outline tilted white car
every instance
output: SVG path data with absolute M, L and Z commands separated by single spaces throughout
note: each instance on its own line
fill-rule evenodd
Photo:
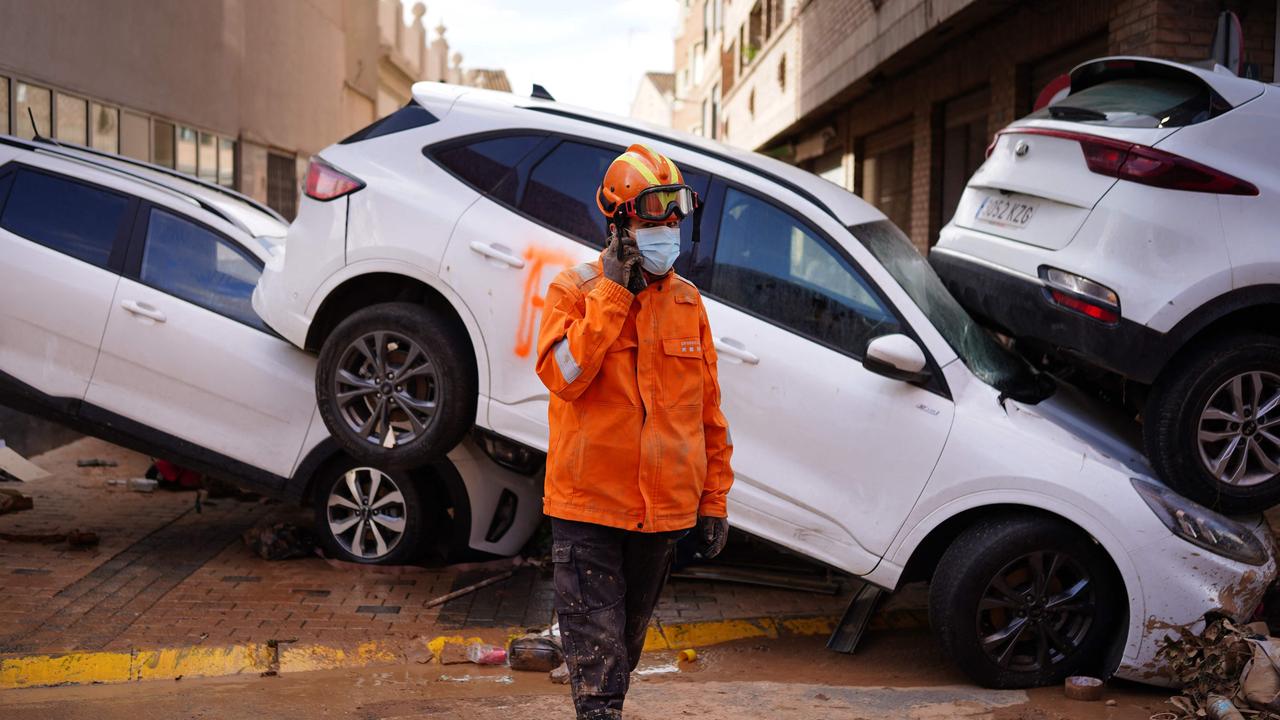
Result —
M 1089 61 L 1072 70 L 1070 94 L 1000 131 L 983 166 L 973 175 L 930 260 L 965 307 L 1017 340 L 1021 351 L 1104 391 L 1142 416 L 1146 450 L 1159 475 L 1186 496 L 1229 512 L 1259 511 L 1280 502 L 1280 331 L 1275 321 L 1280 308 L 1280 201 L 1280 88 L 1217 71 L 1146 58 L 1120 57 Z
M 271 333 L 251 309 L 250 296 L 262 267 L 282 241 L 287 225 L 274 212 L 230 191 L 160 168 L 65 145 L 0 136 L 0 402 L 59 421 L 89 433 L 279 497 L 313 504 L 319 536 L 333 556 L 359 562 L 403 562 L 422 549 L 438 530 L 454 552 L 516 553 L 541 521 L 539 468 L 517 452 L 503 451 L 502 462 L 526 471 L 523 475 L 493 464 L 475 442 L 465 442 L 438 463 L 411 472 L 351 461 L 329 438 L 317 415 L 313 381 L 315 361 Z M 500 452 L 502 444 L 482 435 L 477 441 Z
M 723 403 L 736 443 L 729 517 L 737 527 L 890 589 L 911 577 L 932 578 L 930 615 L 945 647 L 978 682 L 997 686 L 1034 686 L 1083 670 L 1154 681 L 1166 680 L 1155 653 L 1161 635 L 1214 614 L 1247 619 L 1276 570 L 1265 528 L 1220 517 L 1148 480 L 1138 453 L 1123 446 L 1066 391 L 1058 391 L 980 331 L 898 229 L 873 207 L 832 184 L 784 164 L 675 132 L 545 101 L 432 83 L 419 83 L 412 104 L 315 157 L 285 252 L 270 258 L 253 298 L 256 310 L 290 342 L 321 353 L 318 381 L 323 413 L 356 451 L 370 457 L 430 455 L 472 424 L 540 451 L 547 447 L 547 392 L 534 373 L 533 343 L 544 291 L 556 272 L 597 256 L 606 231 L 593 196 L 606 165 L 629 144 L 644 140 L 675 161 L 704 201 L 699 247 L 690 247 L 691 221 L 682 228 L 686 244 L 676 269 L 701 287 L 716 342 Z

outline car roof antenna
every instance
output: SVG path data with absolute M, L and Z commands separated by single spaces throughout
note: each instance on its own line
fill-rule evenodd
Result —
M 30 123 L 33 131 L 34 139 L 37 141 L 48 141 L 49 138 L 42 136 L 39 130 L 35 119 L 33 110 L 31 106 L 27 107 Z
M 545 87 L 540 84 L 534 83 L 532 87 L 531 96 L 533 98 L 551 101 L 556 99 L 547 91 Z

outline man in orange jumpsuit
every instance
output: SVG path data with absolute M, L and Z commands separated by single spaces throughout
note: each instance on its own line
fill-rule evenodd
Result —
M 679 223 L 694 213 L 698 200 L 672 161 L 643 145 L 633 145 L 610 165 L 598 191 L 597 204 L 610 221 L 610 238 L 599 260 L 562 271 L 549 287 L 537 345 L 537 373 L 550 391 L 550 444 L 546 470 L 544 511 L 552 518 L 554 578 L 559 621 L 578 718 L 620 718 L 631 671 L 637 666 L 651 615 L 670 570 L 676 542 L 694 527 L 699 554 L 708 558 L 720 553 L 728 533 L 726 496 L 734 478 L 730 466 L 732 443 L 721 405 L 712 336 L 698 289 L 670 269 L 680 249 Z

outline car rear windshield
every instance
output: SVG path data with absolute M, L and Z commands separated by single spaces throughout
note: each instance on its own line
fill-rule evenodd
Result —
M 431 112 L 414 101 L 410 101 L 406 106 L 372 123 L 339 142 L 339 144 L 349 144 L 411 129 L 434 123 L 438 120 Z
M 1205 84 L 1190 76 L 1177 77 L 1155 77 L 1119 78 L 1099 83 L 1068 95 L 1060 101 L 1032 113 L 1027 118 L 1052 119 L 1118 127 L 1159 128 L 1187 126 L 1208 120 L 1225 110 L 1224 104 Z

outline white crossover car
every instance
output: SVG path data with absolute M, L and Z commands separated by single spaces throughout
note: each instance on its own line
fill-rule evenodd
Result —
M 293 344 L 320 353 L 321 412 L 359 453 L 374 458 L 437 452 L 471 425 L 539 452 L 546 450 L 548 393 L 534 373 L 534 337 L 545 292 L 554 274 L 598 255 L 606 230 L 593 196 L 604 169 L 627 145 L 642 140 L 674 160 L 704 201 L 698 247 L 690 247 L 691 221 L 677 270 L 701 287 L 715 340 L 724 407 L 736 441 L 729 517 L 737 527 L 889 589 L 910 577 L 931 577 L 931 619 L 945 647 L 978 682 L 997 687 L 1048 683 L 1083 670 L 1154 681 L 1167 680 L 1156 657 L 1157 641 L 1173 628 L 1200 623 L 1208 614 L 1247 619 L 1277 569 L 1261 522 L 1230 520 L 1171 492 L 1148 476 L 1139 453 L 1126 447 L 1075 400 L 989 338 L 959 306 L 901 232 L 873 207 L 836 186 L 779 162 L 672 131 L 541 100 L 433 83 L 419 83 L 408 106 L 320 154 L 312 163 L 298 217 L 291 227 L 284 252 L 271 256 L 253 298 L 259 314 Z
M 952 220 L 944 229 L 930 259 L 949 287 L 971 312 L 1017 340 L 1020 351 L 1126 404 L 1132 414 L 1141 414 L 1147 454 L 1159 475 L 1180 492 L 1204 504 L 1231 512 L 1259 511 L 1280 502 L 1280 330 L 1280 244 L 1280 87 L 1200 68 L 1147 58 L 1117 57 L 1086 62 L 1073 70 L 1068 95 L 998 132 L 985 162 L 970 180 Z
M 160 168 L 59 144 L 0 136 L 0 403 L 45 416 L 92 434 L 273 495 L 314 505 L 318 535 L 334 556 L 358 562 L 402 563 L 436 539 L 456 553 L 515 554 L 541 521 L 541 485 L 536 458 L 482 434 L 456 448 L 446 459 L 411 472 L 353 461 L 330 440 L 316 411 L 313 357 L 294 348 L 267 329 L 251 308 L 250 297 L 264 263 L 278 250 L 287 226 L 276 213 L 228 190 Z M 504 463 L 502 468 L 485 456 L 485 450 Z

